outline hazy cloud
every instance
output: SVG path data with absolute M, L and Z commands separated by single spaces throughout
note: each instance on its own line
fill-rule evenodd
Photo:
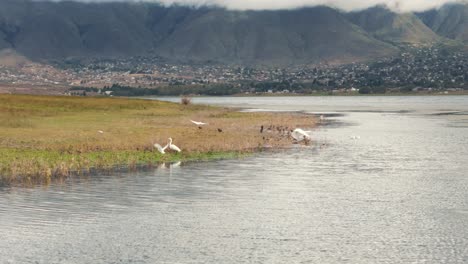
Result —
M 225 7 L 229 9 L 242 10 L 252 9 L 253 10 L 265 9 L 269 10 L 280 9 L 289 9 L 303 7 L 308 7 L 320 5 L 324 5 L 349 11 L 350 10 L 362 9 L 377 5 L 385 5 L 394 10 L 402 12 L 413 11 L 420 11 L 439 7 L 444 4 L 455 2 L 467 2 L 468 0 L 80 0 L 84 2 L 108 2 L 117 1 L 138 2 L 142 1 L 147 2 L 158 2 L 167 5 L 178 4 L 194 6 L 215 5 Z

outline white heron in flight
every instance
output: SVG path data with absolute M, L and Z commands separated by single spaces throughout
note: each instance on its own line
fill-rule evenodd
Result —
M 163 147 L 160 145 L 156 143 L 154 146 L 161 154 L 165 154 L 166 153 L 166 149 L 172 150 L 177 152 L 181 152 L 181 149 L 172 143 L 172 138 L 169 138 L 169 143 Z
M 208 123 L 201 122 L 192 120 L 190 120 L 192 123 L 196 125 L 201 129 L 201 127 L 208 124 Z
M 311 138 L 309 134 L 307 134 L 312 132 L 310 131 L 305 131 L 299 128 L 296 128 L 291 134 L 291 135 L 296 141 L 311 140 Z

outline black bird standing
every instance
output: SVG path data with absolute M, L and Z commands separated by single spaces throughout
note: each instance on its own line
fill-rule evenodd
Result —
M 265 126 L 261 125 L 260 133 L 263 133 L 264 127 Z
M 218 128 L 218 130 L 217 128 L 218 132 L 221 132 L 219 133 L 223 132 L 222 129 Z

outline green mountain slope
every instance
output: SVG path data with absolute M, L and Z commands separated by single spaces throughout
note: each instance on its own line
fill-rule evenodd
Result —
M 335 62 L 365 59 L 392 54 L 396 50 L 391 46 L 375 39 L 362 30 L 348 22 L 342 14 L 335 10 L 323 7 L 288 11 L 251 11 L 241 12 L 220 10 L 211 10 L 183 22 L 176 29 L 157 49 L 163 55 L 179 58 L 202 59 L 208 59 L 219 61 L 230 62 L 287 64 L 292 63 L 307 63 L 321 61 Z
M 411 13 L 405 13 L 401 14 L 393 12 L 387 8 L 378 6 L 376 7 L 357 12 L 354 12 L 347 14 L 348 18 L 354 23 L 373 35 L 374 37 L 383 41 L 394 43 L 425 44 L 428 44 L 441 41 L 441 38 L 429 28 L 415 15 Z
M 445 37 L 463 42 L 468 44 L 468 4 L 452 4 L 444 6 L 438 10 L 432 10 L 425 12 L 417 14 L 433 31 L 440 35 Z

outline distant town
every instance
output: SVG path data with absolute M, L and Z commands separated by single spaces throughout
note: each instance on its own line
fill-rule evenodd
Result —
M 370 63 L 359 63 L 337 66 L 324 63 L 312 66 L 308 65 L 278 68 L 249 67 L 232 65 L 228 66 L 211 63 L 195 64 L 182 64 L 170 63 L 159 57 L 134 57 L 126 59 L 83 61 L 72 59 L 46 64 L 30 62 L 14 67 L 0 65 L 0 86 L 12 93 L 17 92 L 25 87 L 51 87 L 53 92 L 71 95 L 162 95 L 195 94 L 221 95 L 236 94 L 336 94 L 351 93 L 372 94 L 395 93 L 462 93 L 468 90 L 468 56 L 465 52 L 449 51 L 435 47 L 412 47 L 407 49 L 398 56 L 383 59 Z

